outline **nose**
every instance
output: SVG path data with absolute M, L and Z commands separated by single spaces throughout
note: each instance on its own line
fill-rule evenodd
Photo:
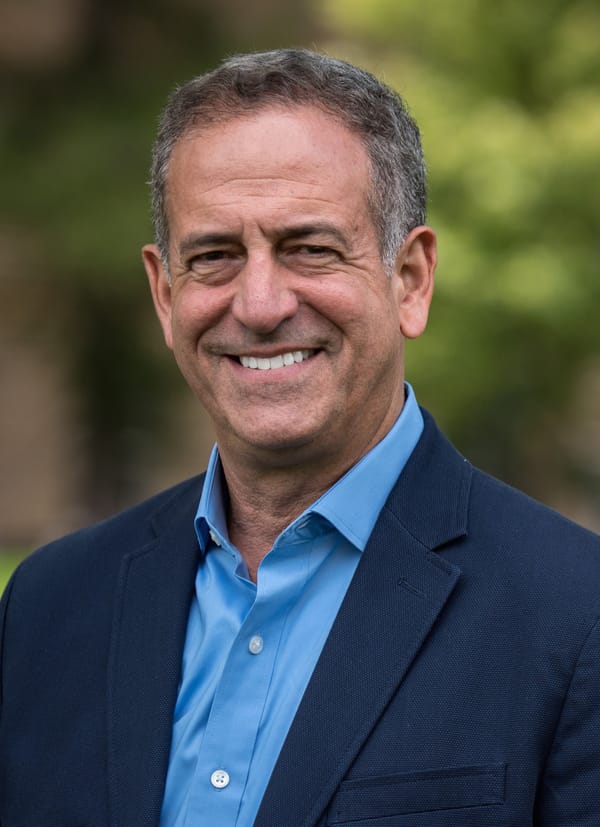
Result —
M 236 276 L 236 290 L 231 307 L 232 314 L 236 320 L 254 332 L 264 334 L 273 332 L 284 320 L 293 316 L 299 307 L 296 295 L 289 282 L 290 274 L 270 255 L 249 256 L 244 268 Z

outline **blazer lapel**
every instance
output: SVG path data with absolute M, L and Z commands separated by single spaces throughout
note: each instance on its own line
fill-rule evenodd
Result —
M 199 486 L 195 485 L 182 496 L 173 501 L 153 520 L 157 538 L 124 556 L 116 600 L 108 686 L 108 769 L 111 827 L 155 827 L 159 820 L 169 755 L 172 727 L 172 715 L 177 693 L 183 647 L 198 558 L 198 547 L 193 524 L 194 513 L 199 497 Z
M 439 433 L 428 417 L 426 430 L 382 512 L 353 579 L 281 751 L 255 822 L 255 827 L 284 824 L 288 827 L 306 827 L 317 823 L 341 780 L 405 675 L 456 584 L 461 571 L 431 549 L 465 534 L 471 469 Z

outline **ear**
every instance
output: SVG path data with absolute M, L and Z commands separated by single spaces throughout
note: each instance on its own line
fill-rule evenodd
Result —
M 401 332 L 407 338 L 415 338 L 422 334 L 425 329 L 434 286 L 434 273 L 437 262 L 437 250 L 435 233 L 429 226 L 419 226 L 411 231 L 406 238 L 397 256 L 392 277 L 392 281 Z
M 172 297 L 169 277 L 158 248 L 154 243 L 142 247 L 142 256 L 144 265 L 148 278 L 151 292 L 157 316 L 161 325 L 167 346 L 172 349 L 172 329 L 171 325 L 172 307 Z

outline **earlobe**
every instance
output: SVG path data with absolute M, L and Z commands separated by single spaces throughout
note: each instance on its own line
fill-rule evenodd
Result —
M 411 231 L 406 238 L 398 254 L 393 276 L 399 323 L 402 334 L 407 338 L 415 338 L 421 335 L 425 329 L 433 293 L 435 268 L 437 263 L 436 235 L 429 226 L 419 226 Z
M 167 347 L 172 348 L 171 314 L 172 306 L 171 286 L 168 274 L 157 246 L 153 244 L 142 247 L 142 257 L 148 280 L 156 313 L 162 328 Z

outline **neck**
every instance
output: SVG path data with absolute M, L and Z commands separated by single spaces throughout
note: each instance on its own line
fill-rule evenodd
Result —
M 218 439 L 220 456 L 229 498 L 227 520 L 230 540 L 239 550 L 247 565 L 251 578 L 255 580 L 260 563 L 271 549 L 279 534 L 338 480 L 388 432 L 399 413 L 391 405 L 386 419 L 362 445 L 354 444 L 351 451 L 347 441 L 341 450 L 337 444 L 328 451 L 323 445 L 318 452 L 313 445 L 306 445 L 289 452 L 255 451 L 225 438 Z
M 344 471 L 325 476 L 321 467 L 317 473 L 307 474 L 298 470 L 277 469 L 257 475 L 256 471 L 237 466 L 232 466 L 221 456 L 222 465 L 229 495 L 228 512 L 228 529 L 230 540 L 240 551 L 246 563 L 252 580 L 256 581 L 256 574 L 261 561 L 271 549 L 278 535 L 334 483 Z

